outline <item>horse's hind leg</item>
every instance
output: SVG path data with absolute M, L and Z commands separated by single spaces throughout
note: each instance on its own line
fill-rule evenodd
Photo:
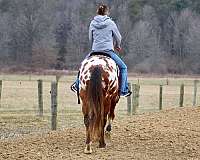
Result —
M 112 127 L 111 124 L 111 119 L 112 118 L 108 117 L 108 124 L 106 128 L 107 133 L 108 132 L 111 132 Z
M 84 115 L 84 122 L 86 129 L 86 146 L 84 152 L 86 154 L 91 154 L 92 153 L 91 144 L 90 133 L 89 129 L 89 125 L 90 121 L 89 120 L 89 116 L 88 115 Z
M 82 110 L 84 117 L 84 122 L 86 129 L 86 140 L 85 144 L 86 142 L 86 148 L 85 146 L 84 153 L 86 154 L 90 154 L 92 153 L 91 144 L 91 143 L 90 126 L 89 128 L 90 124 L 90 122 L 89 111 L 88 106 L 85 100 L 87 98 L 85 97 L 86 93 L 84 92 L 79 92 L 82 94 L 80 94 L 82 101 L 83 99 L 82 104 L 83 102 L 82 106 Z
M 105 134 L 107 139 L 111 139 L 111 128 L 112 130 L 111 123 L 111 119 L 112 118 L 108 117 L 108 125 L 107 125 Z
M 106 146 L 106 145 L 104 137 L 104 130 L 106 123 L 107 119 L 107 115 L 105 118 L 104 116 L 104 120 L 103 124 L 102 128 L 103 126 L 102 130 L 99 142 L 99 148 L 105 148 Z
M 108 124 L 106 128 L 107 133 L 110 134 L 110 133 L 112 129 L 112 125 L 111 124 L 115 116 L 114 111 L 116 104 L 117 103 L 113 100 L 112 99 L 110 110 L 108 116 Z

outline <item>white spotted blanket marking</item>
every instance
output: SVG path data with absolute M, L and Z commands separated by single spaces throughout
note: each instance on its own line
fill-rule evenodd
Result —
M 92 56 L 84 60 L 81 65 L 80 72 L 80 77 L 79 75 L 80 81 L 80 87 L 78 88 L 85 90 L 86 88 L 87 82 L 90 80 L 91 74 L 92 69 L 96 66 L 98 66 L 103 70 L 102 79 L 102 84 L 104 88 L 105 89 L 114 93 L 118 92 L 118 68 L 115 62 L 110 58 L 105 56 L 99 55 L 94 55 L 96 56 Z

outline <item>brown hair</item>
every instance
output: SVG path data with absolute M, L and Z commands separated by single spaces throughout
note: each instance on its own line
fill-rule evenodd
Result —
M 109 7 L 108 6 L 104 4 L 100 4 L 97 9 L 97 14 L 100 15 L 106 15 L 108 13 L 109 9 Z

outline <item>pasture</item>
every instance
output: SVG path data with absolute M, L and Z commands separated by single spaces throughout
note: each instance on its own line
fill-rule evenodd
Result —
M 57 126 L 58 132 L 50 132 L 51 128 L 50 124 L 51 114 L 51 97 L 50 93 L 51 87 L 51 81 L 55 81 L 55 76 L 42 76 L 26 75 L 22 76 L 16 75 L 2 75 L 0 78 L 3 82 L 0 111 L 0 143 L 1 147 L 0 155 L 0 159 L 21 159 L 33 157 L 35 159 L 66 159 L 75 158 L 80 159 L 85 157 L 82 153 L 84 144 L 85 136 L 83 121 L 81 110 L 81 106 L 77 104 L 76 95 L 70 91 L 70 85 L 76 76 L 64 76 L 59 79 L 58 86 L 58 107 Z M 157 159 L 167 157 L 172 158 L 180 156 L 187 159 L 196 157 L 199 153 L 200 146 L 198 145 L 199 129 L 199 108 L 191 108 L 193 103 L 194 85 L 194 78 L 141 78 L 129 77 L 130 82 L 140 84 L 140 91 L 138 115 L 130 116 L 127 115 L 127 98 L 121 98 L 116 108 L 116 119 L 114 122 L 114 127 L 111 141 L 109 141 L 107 149 L 103 150 L 96 149 L 94 155 L 88 157 L 91 159 L 95 158 L 99 159 L 101 154 L 104 159 L 120 159 L 126 156 L 128 160 L 133 158 L 140 159 L 149 159 L 147 158 Z M 38 78 L 43 80 L 43 95 L 44 117 L 38 117 L 38 97 L 37 82 Z M 177 108 L 179 105 L 180 85 L 185 83 L 184 105 L 183 109 Z M 159 112 L 159 85 L 163 84 L 163 111 Z M 197 93 L 197 107 L 200 103 L 200 90 Z M 20 155 L 16 148 L 22 151 Z M 20 146 L 16 147 L 19 142 Z M 19 148 L 24 146 L 25 149 Z M 36 147 L 38 144 L 39 148 Z

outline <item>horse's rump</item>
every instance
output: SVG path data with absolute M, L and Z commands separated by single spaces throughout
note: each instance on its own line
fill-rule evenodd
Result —
M 111 91 L 118 92 L 118 68 L 115 62 L 111 58 L 101 55 L 94 55 L 96 56 L 92 56 L 84 60 L 81 65 L 80 72 L 80 77 L 79 75 L 80 83 L 80 89 L 86 90 L 86 86 L 90 79 L 92 70 L 97 66 L 101 69 L 102 73 L 102 83 L 103 87 L 107 93 L 108 92 Z

